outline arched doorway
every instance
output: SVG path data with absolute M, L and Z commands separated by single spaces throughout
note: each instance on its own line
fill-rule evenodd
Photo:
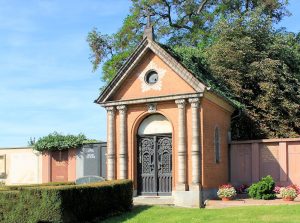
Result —
M 143 195 L 171 195 L 172 189 L 172 128 L 171 124 L 163 115 L 159 114 L 154 114 L 145 118 L 141 123 L 138 129 L 137 139 L 138 141 L 137 155 L 138 185 L 138 194 Z

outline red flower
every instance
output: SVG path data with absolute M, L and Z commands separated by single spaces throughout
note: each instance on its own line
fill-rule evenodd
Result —
M 234 187 L 230 184 L 224 184 L 220 186 L 219 185 L 219 189 L 222 189 L 230 188 Z

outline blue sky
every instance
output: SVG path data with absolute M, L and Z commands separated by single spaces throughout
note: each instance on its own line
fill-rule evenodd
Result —
M 87 34 L 93 27 L 97 27 L 99 31 L 109 34 L 117 31 L 129 10 L 130 0 L 87 0 L 83 1 L 75 0 L 0 0 L 0 147 L 26 146 L 30 137 L 38 138 L 54 131 L 73 134 L 84 133 L 87 137 L 102 140 L 106 140 L 106 113 L 104 109 L 92 102 L 99 94 L 99 89 L 103 84 L 100 80 L 100 70 L 96 73 L 91 72 L 92 67 L 89 61 L 89 49 L 86 40 Z M 280 23 L 281 26 L 286 26 L 289 31 L 300 32 L 300 0 L 291 0 L 289 9 L 294 14 Z

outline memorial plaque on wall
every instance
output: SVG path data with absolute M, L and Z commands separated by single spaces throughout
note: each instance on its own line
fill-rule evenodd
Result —
M 51 154 L 51 182 L 67 182 L 68 180 L 68 151 L 52 151 Z
M 106 151 L 107 149 L 106 144 L 104 144 L 100 147 L 101 149 L 101 173 L 100 173 L 102 177 L 105 177 L 106 179 Z
M 98 144 L 87 144 L 89 145 L 84 145 L 83 149 L 83 153 L 84 161 L 83 159 L 84 165 L 84 171 L 83 169 L 84 176 L 100 176 L 100 154 L 99 152 L 100 148 Z

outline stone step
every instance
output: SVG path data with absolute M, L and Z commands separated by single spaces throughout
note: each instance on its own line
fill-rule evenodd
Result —
M 133 198 L 133 204 L 136 205 L 162 205 L 173 206 L 174 204 L 174 200 L 172 196 L 138 196 Z

